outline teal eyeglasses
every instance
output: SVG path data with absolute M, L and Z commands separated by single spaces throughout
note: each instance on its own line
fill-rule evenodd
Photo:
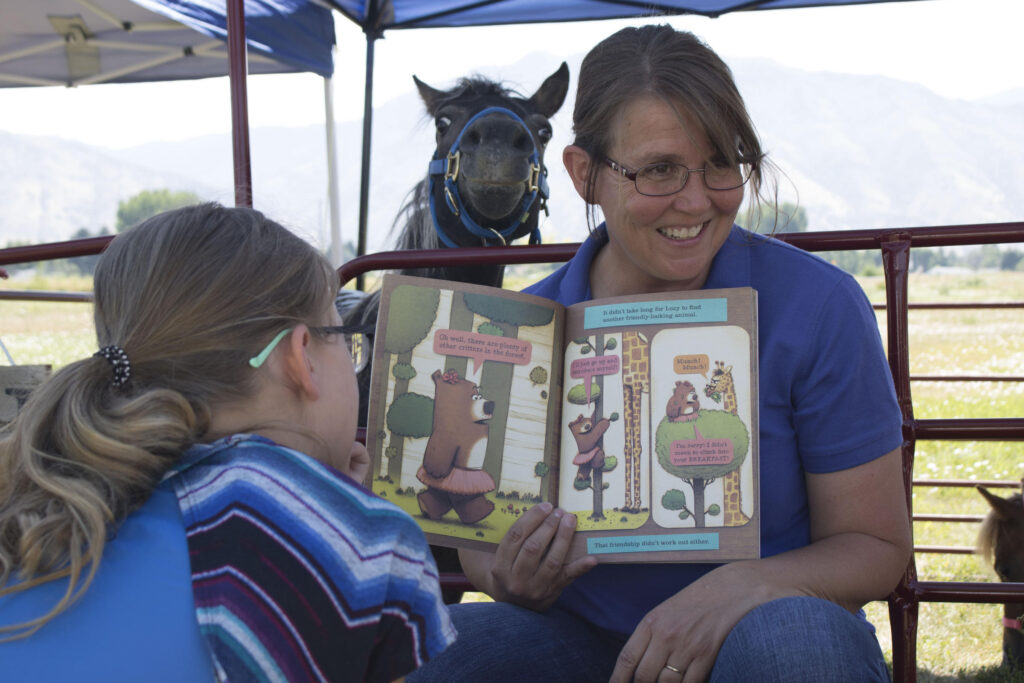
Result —
M 370 352 L 368 340 L 365 334 L 347 326 L 323 326 L 309 328 L 312 333 L 325 335 L 332 334 L 342 334 L 351 357 L 355 372 L 359 372 L 366 366 Z M 263 349 L 260 353 L 249 359 L 249 366 L 259 369 L 280 342 L 293 328 L 289 327 L 279 332 Z

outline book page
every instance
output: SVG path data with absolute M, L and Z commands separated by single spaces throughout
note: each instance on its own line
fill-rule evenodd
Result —
M 756 293 L 749 288 L 670 293 L 587 302 L 568 308 L 563 393 L 559 505 L 577 515 L 577 535 L 572 554 L 593 554 L 606 562 L 709 562 L 759 556 L 758 506 Z
M 374 351 L 366 443 L 373 463 L 370 486 L 377 494 L 402 507 L 418 521 L 432 544 L 492 550 L 508 530 L 532 505 L 554 499 L 560 383 L 563 309 L 547 299 L 500 289 L 388 274 L 383 284 Z

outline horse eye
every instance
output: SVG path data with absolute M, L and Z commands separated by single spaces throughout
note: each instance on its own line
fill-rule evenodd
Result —
M 435 119 L 435 126 L 438 133 L 443 135 L 447 131 L 453 121 L 447 116 L 440 116 Z
M 537 135 L 541 142 L 545 144 L 552 138 L 552 131 L 549 127 L 545 127 L 537 130 Z

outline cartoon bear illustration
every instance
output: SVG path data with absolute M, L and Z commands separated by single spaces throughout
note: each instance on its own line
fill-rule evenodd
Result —
M 604 466 L 605 456 L 603 449 L 599 445 L 604 434 L 610 425 L 610 419 L 602 418 L 595 423 L 593 418 L 596 414 L 596 408 L 590 417 L 584 417 L 581 413 L 577 419 L 569 423 L 568 426 L 575 440 L 578 452 L 572 463 L 579 466 L 576 478 L 578 482 L 590 481 L 591 471 Z
M 697 418 L 700 407 L 698 396 L 693 385 L 688 381 L 677 381 L 673 394 L 669 400 L 666 409 L 666 414 L 671 422 L 688 422 Z
M 417 472 L 417 479 L 428 487 L 417 496 L 421 511 L 429 519 L 438 520 L 453 507 L 462 523 L 470 524 L 480 521 L 494 510 L 494 504 L 483 495 L 495 489 L 495 483 L 489 474 L 481 468 L 487 445 L 488 423 L 493 414 L 494 402 L 485 400 L 474 383 L 459 377 L 455 369 L 442 373 L 437 369 L 431 376 L 435 386 L 433 428 L 425 449 L 423 464 Z

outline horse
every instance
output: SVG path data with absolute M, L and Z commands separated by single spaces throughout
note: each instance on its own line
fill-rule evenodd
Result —
M 495 81 L 481 76 L 463 77 L 451 90 L 439 90 L 413 76 L 417 90 L 435 127 L 436 147 L 424 178 L 410 192 L 391 228 L 399 231 L 394 249 L 405 250 L 505 245 L 528 235 L 530 244 L 540 242 L 539 213 L 546 210 L 548 196 L 547 171 L 542 158 L 552 134 L 550 119 L 564 103 L 569 83 L 569 68 L 564 61 L 554 73 L 547 77 L 533 95 L 525 97 Z M 379 291 L 369 295 L 344 289 L 335 302 L 346 326 L 370 336 L 375 328 L 379 304 Z M 503 283 L 504 265 L 403 269 L 399 273 L 500 287 Z M 368 362 L 357 374 L 360 398 L 359 423 L 365 426 L 371 369 Z M 367 349 L 363 349 L 364 359 L 369 360 Z
M 977 543 L 977 551 L 994 569 L 1002 582 L 1024 582 L 1024 480 L 1022 480 L 1022 490 L 1007 498 L 996 496 L 981 486 L 975 486 L 992 508 L 983 520 Z M 1004 605 L 1003 628 L 1003 666 L 1024 666 L 1024 603 L 1008 603 Z
M 547 211 L 548 189 L 543 154 L 552 134 L 550 119 L 564 103 L 569 83 L 569 68 L 565 62 L 544 81 L 533 95 L 525 97 L 495 81 L 479 76 L 464 77 L 450 90 L 437 89 L 412 76 L 421 99 L 434 122 L 436 147 L 424 178 L 413 187 L 391 228 L 399 231 L 394 248 L 404 250 L 505 245 L 528 235 L 530 244 L 541 242 L 539 214 Z M 343 289 L 335 303 L 346 326 L 365 334 L 359 354 L 366 367 L 357 368 L 359 391 L 358 424 L 366 425 L 371 372 L 369 348 L 379 309 L 379 292 L 367 295 Z M 500 287 L 503 283 L 504 265 L 402 269 L 399 273 Z M 461 566 L 454 549 L 433 546 L 433 553 L 440 572 L 461 572 Z M 459 602 L 462 591 L 445 589 L 442 594 L 446 603 Z

